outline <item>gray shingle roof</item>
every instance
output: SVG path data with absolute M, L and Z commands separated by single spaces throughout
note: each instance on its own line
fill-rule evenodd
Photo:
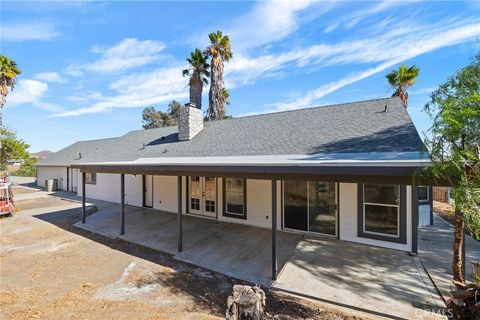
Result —
M 295 154 L 374 152 L 414 152 L 423 149 L 423 144 L 406 110 L 398 98 L 382 99 L 319 107 L 290 111 L 243 117 L 205 123 L 205 129 L 189 141 L 178 141 L 178 127 L 172 127 L 132 131 L 120 137 L 105 139 L 77 142 L 40 161 L 37 165 L 46 166 L 67 166 L 71 164 L 98 162 L 125 161 L 151 157 L 183 157 L 253 155 L 290 155 Z M 384 112 L 385 105 L 389 105 L 388 112 Z

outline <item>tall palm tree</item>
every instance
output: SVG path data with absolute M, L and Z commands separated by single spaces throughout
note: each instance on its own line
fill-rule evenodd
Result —
M 225 88 L 223 88 L 222 91 L 223 101 L 225 105 L 230 105 L 231 101 L 230 103 L 229 96 L 229 91 Z
M 190 65 L 188 69 L 183 70 L 183 76 L 190 76 L 189 83 L 190 98 L 190 102 L 194 103 L 198 109 L 202 109 L 201 108 L 203 85 L 208 83 L 208 78 L 210 77 L 209 66 L 208 61 L 207 63 L 208 56 L 199 49 L 197 47 L 191 54 L 189 58 L 186 59 Z
M 0 128 L 3 128 L 2 116 L 3 114 L 3 107 L 6 101 L 6 97 L 9 92 L 9 89 L 13 90 L 14 86 L 15 88 L 17 74 L 18 75 L 22 73 L 18 66 L 16 62 L 5 56 L 0 54 Z
M 229 37 L 220 31 L 209 33 L 210 45 L 205 50 L 206 54 L 211 57 L 211 61 L 210 65 L 211 69 L 210 73 L 211 77 L 209 95 L 209 107 L 207 111 L 207 118 L 210 120 L 217 120 L 222 119 L 225 114 L 224 97 L 223 93 L 224 83 L 223 79 L 224 67 L 224 61 L 228 62 L 232 57 L 231 47 Z
M 411 68 L 406 65 L 400 65 L 399 70 L 393 70 L 388 74 L 386 76 L 388 84 L 394 89 L 396 90 L 392 97 L 399 96 L 404 104 L 406 109 L 408 105 L 408 93 L 406 89 L 414 84 L 417 76 L 419 75 L 419 68 L 414 65 Z

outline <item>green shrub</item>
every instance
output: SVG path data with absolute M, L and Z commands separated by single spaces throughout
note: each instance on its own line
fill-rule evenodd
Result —
M 36 167 L 35 165 L 38 160 L 37 158 L 30 158 L 25 160 L 23 164 L 21 164 L 19 169 L 12 173 L 12 175 L 16 176 L 35 177 L 36 177 Z

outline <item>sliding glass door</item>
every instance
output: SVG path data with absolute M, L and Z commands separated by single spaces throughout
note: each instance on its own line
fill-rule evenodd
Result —
M 311 232 L 336 236 L 336 184 L 333 182 L 286 180 L 284 182 L 284 228 L 302 231 Z
M 336 235 L 336 200 L 335 183 L 331 182 L 324 182 L 312 181 L 308 183 L 309 195 L 309 231 L 330 235 Z
M 299 230 L 304 231 L 308 231 L 308 198 L 307 185 L 304 181 L 286 180 L 284 183 L 284 228 Z

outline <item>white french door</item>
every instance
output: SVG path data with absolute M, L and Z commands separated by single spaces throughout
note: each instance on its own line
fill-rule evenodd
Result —
M 217 203 L 216 178 L 212 177 L 203 177 L 193 176 L 189 178 L 189 213 L 203 216 L 212 217 L 216 217 Z

